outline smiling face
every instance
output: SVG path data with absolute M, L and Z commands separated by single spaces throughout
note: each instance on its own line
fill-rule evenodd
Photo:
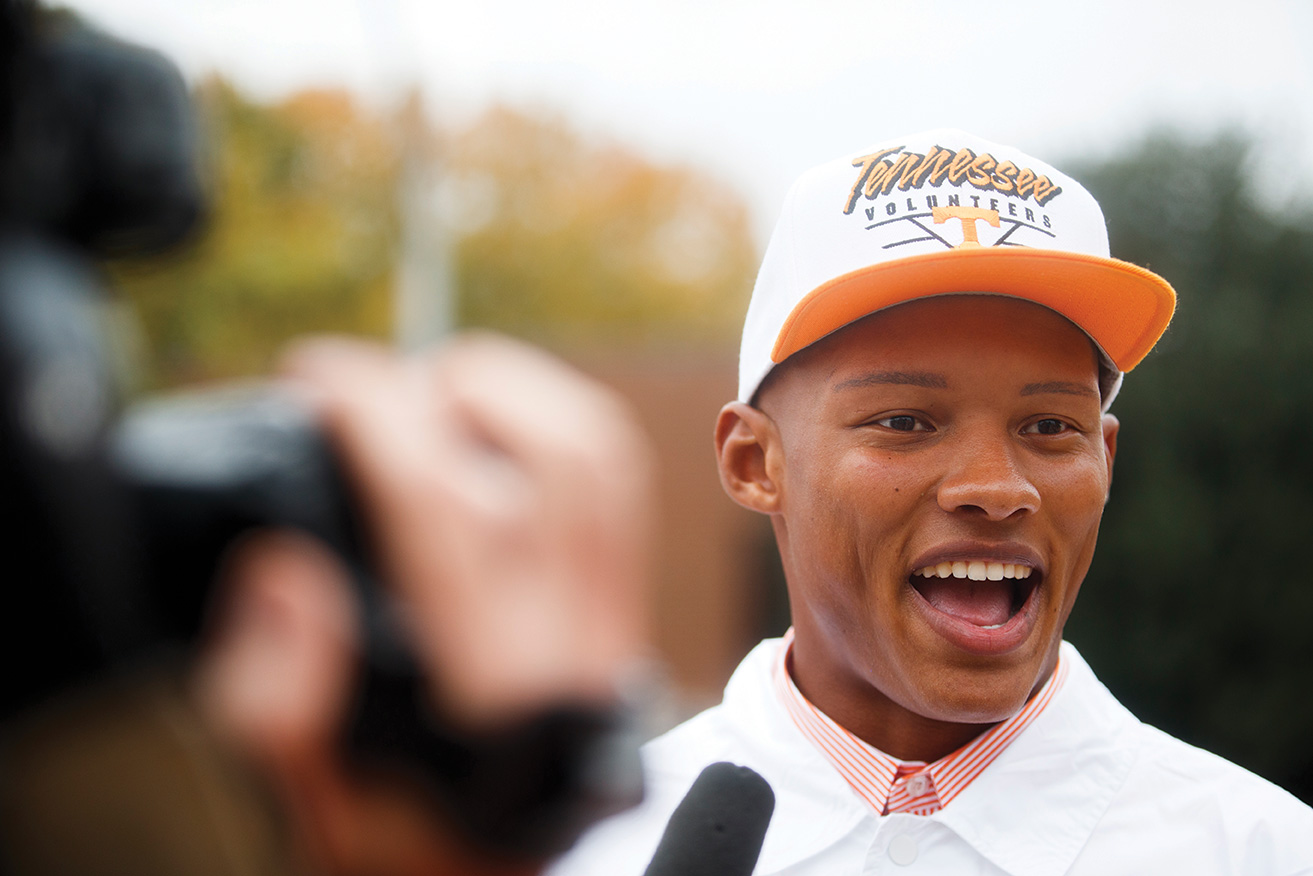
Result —
M 771 514 L 789 585 L 795 628 L 793 676 L 806 696 L 847 728 L 875 743 L 904 724 L 913 738 L 929 725 L 980 726 L 1014 715 L 1053 670 L 1064 625 L 1091 560 L 1110 480 L 1117 423 L 1101 413 L 1096 354 L 1087 336 L 1054 312 L 1021 300 L 983 296 L 946 296 L 915 301 L 863 319 L 805 349 L 778 368 L 761 394 L 759 409 L 727 405 L 718 432 L 724 481 L 735 499 Z M 760 456 L 727 457 L 725 450 L 750 433 Z

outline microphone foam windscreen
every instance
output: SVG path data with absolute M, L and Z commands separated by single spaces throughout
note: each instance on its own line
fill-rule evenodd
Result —
M 775 803 L 774 793 L 764 778 L 751 769 L 725 762 L 710 764 L 703 770 L 673 813 L 644 876 L 750 876 L 758 859 Z

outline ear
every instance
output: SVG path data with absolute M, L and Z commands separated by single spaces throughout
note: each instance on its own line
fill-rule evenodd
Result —
M 1117 440 L 1120 424 L 1117 417 L 1109 413 L 1105 413 L 1102 418 L 1102 429 L 1107 469 L 1107 480 L 1110 487 L 1112 481 L 1113 467 L 1117 446 Z
M 715 443 L 721 483 L 729 497 L 743 507 L 766 514 L 780 511 L 783 468 L 783 450 L 778 429 L 772 419 L 761 410 L 739 402 L 731 402 L 721 409 L 715 428 Z

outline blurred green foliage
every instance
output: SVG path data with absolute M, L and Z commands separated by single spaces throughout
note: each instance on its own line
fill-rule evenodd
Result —
M 743 201 L 730 187 L 684 166 L 658 166 L 616 146 L 585 143 L 559 120 L 533 118 L 497 107 L 465 131 L 451 138 L 446 152 L 447 208 L 458 231 L 456 287 L 461 291 L 457 311 L 460 324 L 493 326 L 555 346 L 626 346 L 647 341 L 735 345 L 759 258 Z
M 169 257 L 125 262 L 111 266 L 117 283 L 134 307 L 146 337 L 145 385 L 159 386 L 266 372 L 276 351 L 291 337 L 308 332 L 351 332 L 385 338 L 390 332 L 393 255 L 397 233 L 393 200 L 398 162 L 385 125 L 361 112 L 340 92 L 306 92 L 270 108 L 249 101 L 217 78 L 197 89 L 211 156 L 211 211 L 206 229 L 190 244 Z
M 494 107 L 463 130 L 441 130 L 414 117 L 415 103 L 394 119 L 369 111 L 341 91 L 307 91 L 270 106 L 250 100 L 217 78 L 197 89 L 212 159 L 212 212 L 207 227 L 192 244 L 169 257 L 118 263 L 110 269 L 143 327 L 145 389 L 265 373 L 286 341 L 309 332 L 345 332 L 387 340 L 396 336 L 395 286 L 401 242 L 399 198 L 403 149 L 436 169 L 412 184 L 432 187 L 419 193 L 434 246 L 451 252 L 458 324 L 506 330 L 556 347 L 623 347 L 652 340 L 732 344 L 745 308 L 758 258 L 743 199 L 726 186 L 686 167 L 659 166 L 619 147 L 588 141 L 559 120 Z
M 1313 700 L 1308 696 L 1313 662 L 1313 576 L 1305 565 L 1313 537 L 1313 211 L 1278 192 L 1261 197 L 1254 184 L 1249 144 L 1239 135 L 1223 134 L 1203 143 L 1159 132 L 1116 158 L 1073 170 L 1105 208 L 1113 255 L 1146 266 L 1168 279 L 1179 293 L 1178 313 L 1159 347 L 1130 376 L 1113 409 L 1122 423 L 1113 487 L 1095 558 L 1067 631 L 1106 683 L 1142 719 L 1270 777 L 1307 801 L 1313 801 Z

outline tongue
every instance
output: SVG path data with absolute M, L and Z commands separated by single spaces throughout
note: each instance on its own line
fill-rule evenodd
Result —
M 1012 616 L 1012 583 L 1007 581 L 977 581 L 953 578 L 931 578 L 917 580 L 917 589 L 928 602 L 939 611 L 981 627 L 995 626 L 1006 622 Z

